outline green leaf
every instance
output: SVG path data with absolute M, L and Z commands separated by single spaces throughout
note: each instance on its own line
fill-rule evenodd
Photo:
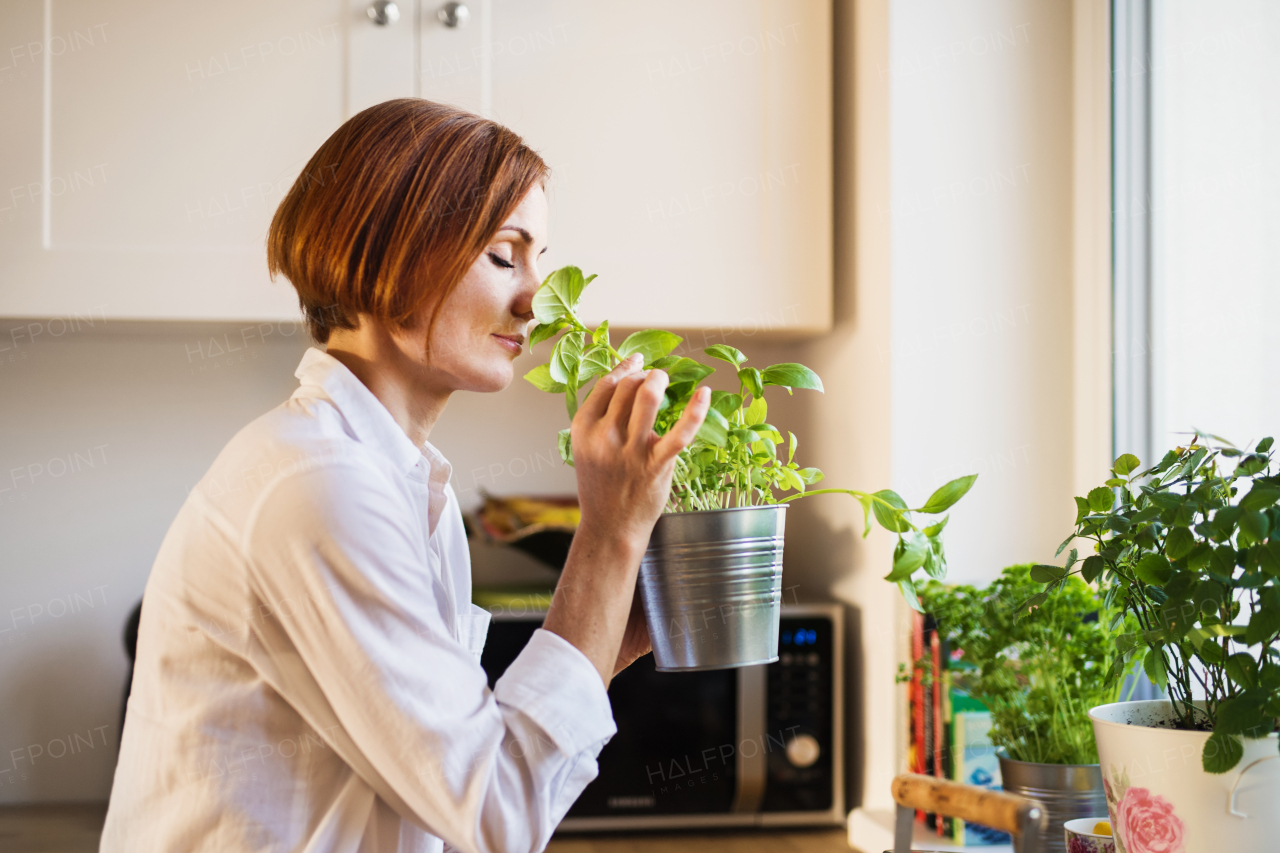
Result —
M 603 345 L 607 348 L 609 345 L 609 324 L 608 320 L 604 320 L 592 334 L 592 343 L 598 345 Z
M 743 386 L 744 390 L 755 398 L 763 398 L 763 380 L 761 372 L 757 369 L 753 368 L 741 368 L 738 372 L 739 379 Z
M 796 363 L 781 363 L 767 367 L 762 373 L 762 384 L 814 390 L 821 392 L 824 390 L 821 380 L 813 371 L 803 365 Z
M 805 489 L 804 483 L 795 470 L 787 467 L 782 467 L 777 469 L 780 473 L 782 482 L 785 487 L 803 493 Z
M 561 457 L 564 462 L 572 467 L 574 463 L 572 454 L 570 429 L 566 428 L 559 431 L 558 436 L 558 449 Z
M 1105 561 L 1099 555 L 1091 555 L 1083 561 L 1081 569 L 1081 577 L 1087 583 L 1093 583 L 1102 573 L 1106 566 Z
M 708 409 L 706 417 L 696 436 L 697 439 L 707 444 L 722 447 L 727 444 L 729 423 L 720 412 L 714 409 Z
M 1111 510 L 1115 501 L 1115 496 L 1111 489 L 1106 487 L 1098 487 L 1089 491 L 1087 498 L 1089 504 L 1092 511 L 1098 513 L 1104 513 Z
M 885 580 L 895 582 L 909 578 L 917 569 L 924 565 L 929 549 L 928 539 L 918 534 L 910 534 L 900 539 L 896 547 L 893 568 Z
M 740 409 L 742 405 L 742 397 L 737 394 L 732 394 L 721 391 L 712 391 L 711 407 L 718 411 L 727 418 L 732 417 L 734 413 Z
M 1126 453 L 1116 459 L 1113 468 L 1114 473 L 1120 476 L 1126 476 L 1139 467 L 1140 461 L 1135 455 Z
M 1230 655 L 1226 660 L 1224 667 L 1229 678 L 1238 685 L 1247 690 L 1258 686 L 1258 679 L 1259 675 L 1257 663 L 1249 654 L 1242 652 Z
M 1163 690 L 1167 683 L 1167 677 L 1164 660 L 1162 655 L 1156 646 L 1148 649 L 1143 661 L 1143 668 L 1149 679 Z
M 894 491 L 886 489 L 874 493 L 873 497 L 880 499 L 872 504 L 873 512 L 877 520 L 882 527 L 892 532 L 904 532 L 910 529 L 907 523 L 899 514 L 895 513 L 883 504 L 887 503 L 893 507 L 903 510 L 909 509 L 904 500 Z
M 945 484 L 933 493 L 920 511 L 926 514 L 939 514 L 946 511 L 968 492 L 979 475 L 974 474 L 960 477 Z
M 909 579 L 905 579 L 897 582 L 900 590 L 907 603 L 913 610 L 923 613 L 924 611 L 919 601 L 913 582 Z
M 1167 558 L 1159 554 L 1149 554 L 1139 560 L 1134 569 L 1136 576 L 1145 583 L 1160 586 L 1167 582 L 1172 576 L 1172 569 Z
M 1244 513 L 1240 518 L 1239 523 L 1240 538 L 1247 540 L 1240 543 L 1245 546 L 1264 541 L 1269 533 L 1270 525 L 1267 515 L 1257 510 L 1253 510 Z
M 760 396 L 753 399 L 751 405 L 747 407 L 744 417 L 745 423 L 750 426 L 762 423 L 766 420 L 767 414 L 767 404 L 764 397 Z
M 571 421 L 576 414 L 578 407 L 578 389 L 576 385 L 568 385 L 565 391 L 565 398 L 566 408 Z
M 1259 737 L 1263 732 L 1264 726 L 1268 729 L 1275 723 L 1266 719 L 1264 709 L 1264 701 L 1254 693 L 1249 692 L 1227 698 L 1218 704 L 1214 730 L 1215 734 L 1220 732 L 1231 735 L 1243 735 L 1251 737 Z
M 1199 542 L 1186 559 L 1186 566 L 1193 571 L 1198 571 L 1208 565 L 1213 553 L 1213 546 L 1206 542 Z
M 1202 753 L 1202 766 L 1205 772 L 1213 774 L 1219 774 L 1226 773 L 1237 765 L 1243 756 L 1243 745 L 1239 738 L 1216 730 L 1205 743 Z
M 793 432 L 789 432 L 788 463 L 792 463 L 798 448 L 798 438 Z
M 728 362 L 736 367 L 740 366 L 748 359 L 745 355 L 734 347 L 723 344 L 717 344 L 706 348 L 702 351 L 707 355 Z
M 1075 523 L 1078 526 L 1091 512 L 1091 508 L 1087 499 L 1077 496 L 1073 498 L 1077 506 L 1077 515 Z
M 1264 545 L 1254 546 L 1260 549 L 1257 558 L 1259 568 L 1267 574 L 1273 577 L 1280 577 L 1280 540 L 1274 538 Z
M 1031 579 L 1039 583 L 1052 583 L 1061 579 L 1064 574 L 1063 570 L 1056 566 L 1040 564 L 1032 567 L 1029 572 Z
M 582 354 L 579 364 L 577 385 L 581 386 L 588 382 L 592 379 L 607 373 L 612 369 L 611 356 L 605 344 L 592 344 Z
M 1258 444 L 1254 450 L 1258 453 L 1265 453 L 1270 450 L 1273 444 L 1273 437 L 1264 437 Z
M 569 325 L 566 320 L 561 319 L 549 324 L 540 324 L 536 326 L 530 334 L 528 345 L 531 348 L 537 344 L 553 336 L 562 329 Z
M 925 536 L 932 538 L 938 536 L 944 529 L 949 519 L 949 516 L 945 516 L 942 520 L 932 525 L 925 527 L 922 531 Z
M 585 340 L 585 332 L 569 332 L 558 340 L 552 354 L 550 364 L 550 373 L 553 380 L 567 385 L 576 380 L 580 358 Z
M 1271 506 L 1280 500 L 1280 489 L 1269 487 L 1256 482 L 1245 497 L 1239 501 L 1239 506 L 1246 510 L 1260 510 Z
M 540 324 L 551 324 L 573 313 L 589 280 L 584 278 L 581 270 L 574 266 L 565 266 L 550 273 L 534 295 L 532 306 L 535 317 Z
M 798 469 L 798 474 L 806 485 L 812 485 L 823 480 L 825 476 L 821 470 L 815 467 L 807 467 Z
M 698 383 L 708 376 L 715 372 L 714 368 L 686 357 L 678 357 L 673 361 L 668 361 L 668 357 L 661 360 L 664 366 L 657 364 L 652 365 L 656 369 L 661 369 L 667 372 L 672 384 L 687 383 Z
M 558 394 L 563 393 L 567 386 L 563 383 L 555 381 L 551 376 L 549 364 L 544 364 L 536 367 L 527 373 L 524 378 L 541 391 Z
M 642 353 L 645 365 L 650 365 L 654 362 L 668 355 L 682 342 L 682 338 L 670 332 L 662 330 L 650 329 L 632 333 L 618 346 L 617 351 L 624 360 L 633 353 Z
M 1165 555 L 1171 560 L 1180 560 L 1191 552 L 1196 545 L 1196 541 L 1190 530 L 1185 527 L 1175 527 L 1168 534 L 1165 545 Z

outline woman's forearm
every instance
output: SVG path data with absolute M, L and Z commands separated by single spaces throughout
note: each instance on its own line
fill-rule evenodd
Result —
M 616 531 L 591 528 L 583 526 L 576 534 L 543 627 L 560 636 L 581 651 L 596 666 L 606 687 L 614 675 L 633 600 L 638 570 L 647 542 L 634 541 Z

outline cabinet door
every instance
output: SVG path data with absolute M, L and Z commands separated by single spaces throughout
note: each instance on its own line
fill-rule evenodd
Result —
M 0 201 L 0 315 L 172 319 L 290 319 L 298 317 L 296 298 L 288 282 L 267 279 L 264 246 L 269 221 L 280 200 L 312 154 L 352 109 L 398 94 L 413 94 L 412 21 L 397 28 L 376 28 L 360 2 L 221 0 L 217 3 L 172 3 L 156 0 L 23 0 L 0 4 L 0 29 L 23 48 L 0 59 L 0 109 L 5 113 L 0 174 L 9 190 Z M 347 86 L 343 62 L 358 74 L 357 85 Z
M 831 6 L 816 0 L 656 0 L 602 3 L 597 0 L 490 0 L 493 19 L 486 54 L 492 61 L 492 117 L 522 134 L 552 165 L 552 226 L 546 269 L 569 262 L 601 276 L 584 297 L 584 311 L 592 321 L 607 318 L 616 326 L 780 332 L 818 331 L 830 328 L 832 263 Z

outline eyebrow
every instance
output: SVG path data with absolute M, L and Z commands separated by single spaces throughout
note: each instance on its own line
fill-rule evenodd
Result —
M 499 231 L 516 231 L 526 243 L 532 244 L 534 241 L 530 232 L 521 227 L 513 225 L 504 225 Z M 539 253 L 539 255 L 544 254 L 548 247 L 544 247 Z

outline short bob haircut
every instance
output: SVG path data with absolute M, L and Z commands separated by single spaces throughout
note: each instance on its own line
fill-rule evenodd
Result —
M 275 212 L 267 238 L 267 261 L 272 278 L 282 274 L 295 286 L 310 334 L 319 343 L 327 343 L 332 328 L 355 329 L 361 315 L 402 328 L 410 325 L 429 304 L 428 336 L 439 308 L 526 194 L 537 184 L 545 184 L 549 171 L 543 160 L 515 133 L 494 122 L 456 108 L 420 99 L 404 98 L 380 103 L 353 116 L 326 140 L 305 167 Z

